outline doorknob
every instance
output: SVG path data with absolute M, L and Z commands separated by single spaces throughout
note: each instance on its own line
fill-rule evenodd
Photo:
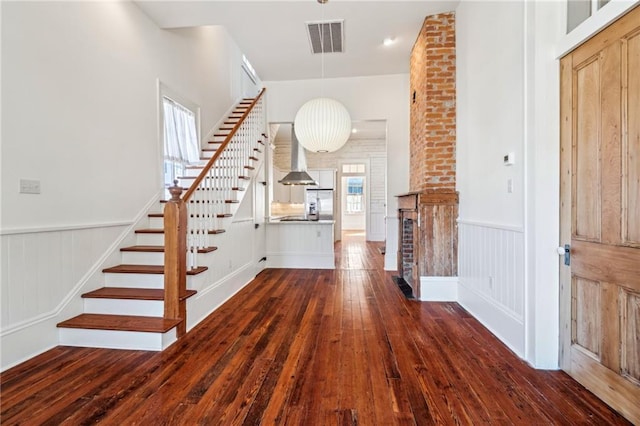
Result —
M 564 257 L 564 264 L 568 266 L 570 265 L 570 245 L 565 243 L 564 247 L 558 247 L 557 250 L 558 255 L 563 255 Z

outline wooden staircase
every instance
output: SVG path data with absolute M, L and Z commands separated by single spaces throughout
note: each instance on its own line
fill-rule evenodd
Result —
M 176 330 L 184 330 L 186 318 L 167 318 L 165 306 L 165 239 L 164 212 L 153 212 L 148 215 L 148 227 L 135 230 L 136 245 L 120 248 L 122 264 L 103 269 L 105 287 L 83 294 L 84 313 L 58 324 L 60 345 L 150 350 L 162 350 L 174 342 L 179 336 Z M 229 160 L 233 155 L 233 149 L 230 144 L 224 142 L 229 140 L 232 132 L 249 108 L 257 100 L 244 98 L 236 107 L 215 133 L 206 148 L 201 151 L 201 163 L 187 166 L 186 176 L 180 177 L 178 185 L 185 191 L 189 191 L 200 173 L 224 143 L 225 149 L 212 165 L 216 169 L 216 176 L 226 179 L 238 169 L 229 166 Z M 228 207 L 225 211 L 216 214 L 216 224 L 230 221 L 252 177 L 251 173 L 263 150 L 259 148 L 251 148 L 249 155 L 242 154 L 241 174 L 233 180 L 236 184 L 223 190 L 230 195 L 224 202 Z M 187 288 L 192 287 L 195 280 L 208 270 L 208 266 L 192 266 L 186 270 Z M 198 254 L 197 260 L 207 260 L 206 256 L 215 256 L 216 246 L 211 245 L 191 249 Z M 224 233 L 225 228 L 207 230 L 207 234 L 213 236 Z M 196 294 L 195 290 L 187 289 L 181 299 L 186 299 Z M 198 187 L 191 191 L 221 190 L 217 188 Z M 166 204 L 167 200 L 160 200 L 159 209 Z M 190 213 L 191 218 L 198 218 L 198 214 Z M 261 139 L 256 145 L 265 146 Z M 260 138 L 267 136 L 261 133 Z

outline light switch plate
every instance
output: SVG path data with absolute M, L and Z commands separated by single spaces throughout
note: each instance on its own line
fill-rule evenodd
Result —
M 506 166 L 510 166 L 514 164 L 515 164 L 515 155 L 513 152 L 509 152 L 509 153 L 503 156 L 503 164 Z
M 41 191 L 40 186 L 40 182 L 39 180 L 35 180 L 21 179 L 20 182 L 20 193 L 27 194 L 40 194 Z

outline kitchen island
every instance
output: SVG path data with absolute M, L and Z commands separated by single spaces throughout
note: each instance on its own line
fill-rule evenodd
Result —
M 320 220 L 316 221 L 302 220 L 292 220 L 273 218 L 267 224 L 267 266 L 271 268 L 316 269 L 335 269 L 334 245 L 334 220 Z

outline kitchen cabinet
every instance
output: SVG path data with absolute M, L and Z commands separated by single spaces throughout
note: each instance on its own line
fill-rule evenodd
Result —
M 311 188 L 335 189 L 335 169 L 315 169 L 313 170 L 308 170 L 309 175 L 319 184 L 317 185 L 309 186 Z
M 284 185 L 278 182 L 281 179 L 288 174 L 288 171 L 281 171 L 277 169 L 274 169 L 273 174 L 274 177 L 273 182 L 273 197 L 272 201 L 280 203 L 294 203 L 299 204 L 304 203 L 305 190 L 306 186 L 296 185 Z
M 273 220 L 267 223 L 267 268 L 321 269 L 335 269 L 334 238 L 334 221 L 330 220 L 312 221 L 285 221 Z

